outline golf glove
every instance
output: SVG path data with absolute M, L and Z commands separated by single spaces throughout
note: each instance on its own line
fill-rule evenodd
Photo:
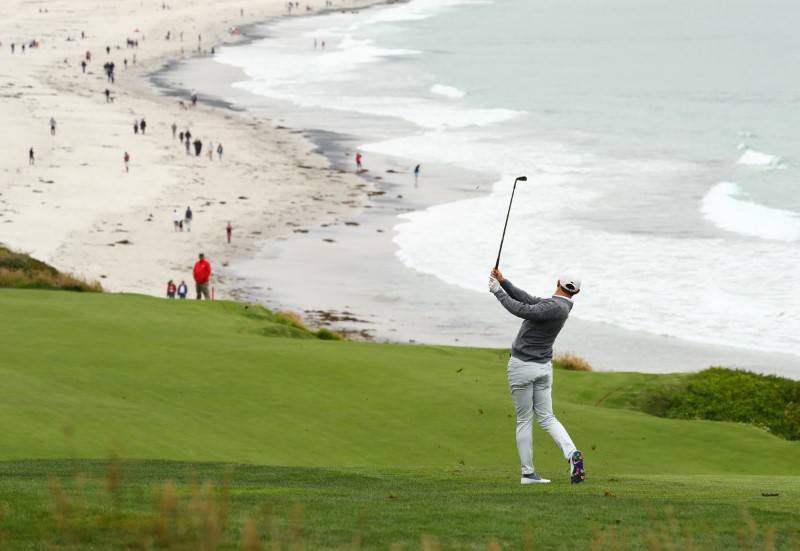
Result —
M 503 288 L 501 286 L 497 279 L 493 278 L 490 278 L 488 287 L 491 293 L 495 294 Z

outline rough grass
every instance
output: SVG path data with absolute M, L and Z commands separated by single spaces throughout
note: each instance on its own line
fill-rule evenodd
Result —
M 35 259 L 26 254 L 12 251 L 0 245 L 0 287 L 23 289 L 53 289 L 86 292 L 103 292 L 102 287 L 98 281 L 89 282 L 71 274 L 62 273 L 45 263 Z
M 0 525 L 0 547 L 11 549 L 275 549 L 485 549 L 708 550 L 799 549 L 797 504 L 800 499 L 800 478 L 771 476 L 599 476 L 580 486 L 569 485 L 565 473 L 550 486 L 520 486 L 517 477 L 502 471 L 474 468 L 310 468 L 198 463 L 60 460 L 0 463 L 0 506 L 5 513 Z
M 556 355 L 553 360 L 554 366 L 565 370 L 578 371 L 583 371 L 585 372 L 592 371 L 592 368 L 588 361 L 572 352 L 567 352 Z
M 674 384 L 653 388 L 643 397 L 642 408 L 649 413 L 676 419 L 700 419 L 746 423 L 763 428 L 778 436 L 791 440 L 800 440 L 800 382 L 773 375 L 764 375 L 738 370 L 733 370 L 716 367 L 683 377 Z

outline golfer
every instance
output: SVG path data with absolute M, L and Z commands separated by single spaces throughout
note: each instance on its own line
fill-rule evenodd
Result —
M 570 479 L 573 484 L 582 483 L 585 477 L 582 453 L 578 451 L 564 427 L 553 415 L 551 390 L 553 382 L 552 345 L 566 321 L 573 305 L 573 297 L 580 292 L 581 278 L 571 274 L 561 277 L 557 283 L 556 290 L 552 298 L 534 297 L 516 287 L 496 268 L 491 271 L 488 288 L 510 313 L 524 320 L 512 347 L 507 370 L 509 385 L 517 416 L 516 438 L 522 473 L 521 484 L 551 483 L 536 474 L 533 464 L 533 415 L 535 415 L 539 424 L 556 442 L 570 466 Z

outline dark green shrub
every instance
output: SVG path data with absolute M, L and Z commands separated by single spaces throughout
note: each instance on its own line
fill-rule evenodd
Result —
M 317 338 L 323 340 L 343 340 L 343 337 L 337 333 L 326 328 L 320 328 L 316 333 Z
M 681 401 L 686 392 L 688 381 L 685 376 L 669 384 L 652 388 L 643 393 L 640 406 L 642 411 L 651 415 L 662 417 L 668 417 L 672 408 L 677 406 Z
M 643 406 L 648 413 L 676 419 L 698 419 L 746 423 L 763 428 L 779 437 L 790 440 L 800 440 L 800 382 L 771 375 L 761 375 L 744 371 L 714 367 L 689 376 L 684 385 L 663 388 L 648 395 Z

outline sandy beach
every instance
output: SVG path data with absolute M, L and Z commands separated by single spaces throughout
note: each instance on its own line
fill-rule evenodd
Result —
M 5 3 L 0 24 L 0 111 L 12 130 L 0 137 L 0 243 L 102 284 L 106 290 L 164 296 L 167 280 L 186 281 L 193 297 L 191 268 L 202 250 L 215 270 L 211 281 L 216 297 L 251 300 L 278 310 L 297 311 L 308 320 L 367 338 L 392 342 L 499 347 L 508 346 L 519 325 L 486 296 L 482 297 L 406 267 L 396 258 L 391 232 L 399 214 L 475 194 L 495 176 L 453 172 L 452 167 L 426 165 L 424 185 L 418 187 L 411 178 L 408 159 L 368 154 L 363 175 L 354 174 L 352 152 L 366 139 L 391 137 L 392 122 L 367 117 L 316 125 L 320 112 L 254 97 L 229 85 L 243 77 L 235 68 L 209 65 L 211 48 L 248 39 L 228 30 L 288 15 L 284 1 L 244 0 L 233 5 L 213 0 L 171 3 L 124 1 L 97 8 L 91 1 L 47 1 L 32 6 L 20 0 Z M 572 319 L 558 343 L 559 351 L 571 351 L 588 359 L 596 369 L 656 372 L 696 371 L 711 365 L 723 365 L 799 378 L 800 357 L 703 344 L 620 329 L 606 324 Z M 188 154 L 171 128 L 203 141 L 202 155 Z M 191 230 L 175 231 L 172 218 L 175 210 L 182 216 L 189 206 L 194 214 Z M 115 83 L 109 82 L 102 64 L 115 62 Z M 208 142 L 225 147 L 222 157 L 207 154 Z M 171 64 L 179 68 L 162 80 L 159 70 Z M 145 118 L 146 132 L 134 132 L 132 124 Z M 234 228 L 231 244 L 226 241 L 225 228 L 229 221 Z M 190 107 L 190 90 L 197 89 L 198 106 Z M 357 6 L 349 1 L 333 3 L 335 8 Z M 525 285 L 524 276 L 507 274 L 518 284 Z M 123 156 L 130 154 L 129 171 L 125 170 Z M 303 8 L 290 16 L 313 14 Z M 92 52 L 84 73 L 81 63 Z
M 358 206 L 364 195 L 359 178 L 329 168 L 326 158 L 310 152 L 312 146 L 294 131 L 211 104 L 200 90 L 195 108 L 188 98 L 167 97 L 156 93 L 145 76 L 170 61 L 208 54 L 216 44 L 243 39 L 229 29 L 287 13 L 285 1 L 249 0 L 232 4 L 212 0 L 161 2 L 126 1 L 102 4 L 69 0 L 32 3 L 16 0 L 3 3 L 0 25 L 0 90 L 0 115 L 11 130 L 0 138 L 2 181 L 0 185 L 0 243 L 28 253 L 61 269 L 101 283 L 106 290 L 164 296 L 168 279 L 192 285 L 191 270 L 199 252 L 204 252 L 216 272 L 211 281 L 217 298 L 232 298 L 223 268 L 233 259 L 251 257 L 261 240 L 286 235 L 300 223 L 319 223 Z M 202 155 L 189 154 L 172 132 L 173 123 L 179 133 L 188 130 L 202 141 Z M 192 230 L 175 231 L 172 216 L 176 210 L 182 219 L 188 206 L 193 212 Z M 110 82 L 103 65 L 114 62 L 114 83 Z M 145 131 L 134 132 L 134 121 L 147 121 Z M 228 221 L 233 227 L 231 244 L 225 240 Z M 357 6 L 357 2 L 335 2 L 336 6 Z M 127 173 L 123 159 L 127 151 L 130 161 Z M 322 1 L 310 4 L 314 9 L 325 7 Z M 306 16 L 305 4 L 294 12 Z M 213 143 L 214 154 L 207 156 L 208 144 Z M 222 143 L 222 159 L 215 150 Z

